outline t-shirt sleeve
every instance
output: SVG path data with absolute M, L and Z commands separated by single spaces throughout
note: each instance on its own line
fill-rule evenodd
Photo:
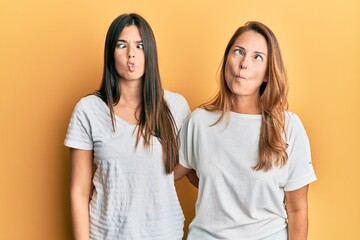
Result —
M 316 180 L 316 178 L 312 163 L 310 148 L 308 137 L 301 121 L 297 115 L 291 112 L 289 118 L 288 131 L 287 130 L 288 137 L 288 147 L 287 151 L 288 155 L 288 176 L 286 185 L 284 187 L 284 191 L 291 191 L 296 190 Z
M 193 148 L 194 144 L 193 142 L 194 140 L 191 121 L 191 113 L 185 120 L 185 122 L 182 127 L 179 134 L 180 145 L 179 162 L 183 167 L 190 169 L 196 169 L 195 163 L 196 162 L 192 161 L 194 158 L 194 152 Z
M 175 116 L 174 116 L 178 130 L 180 130 L 184 123 L 186 118 L 190 113 L 190 109 L 188 104 L 186 100 L 182 95 L 178 94 L 177 95 L 177 99 L 175 107 Z
M 91 126 L 88 115 L 85 110 L 84 104 L 81 99 L 77 104 L 73 112 L 69 123 L 67 132 L 64 143 L 65 146 L 78 149 L 87 150 L 93 150 L 93 143 L 91 131 Z

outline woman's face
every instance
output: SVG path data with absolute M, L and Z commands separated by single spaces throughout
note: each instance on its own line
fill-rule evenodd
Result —
M 134 25 L 131 25 L 124 28 L 121 33 L 118 39 L 114 54 L 115 68 L 121 80 L 134 81 L 141 80 L 144 74 L 145 68 L 145 58 L 142 39 L 138 28 Z
M 259 92 L 261 84 L 266 81 L 265 76 L 267 68 L 268 54 L 267 43 L 264 37 L 260 34 L 253 31 L 246 31 L 237 38 L 230 50 L 227 57 L 225 67 L 225 79 L 227 85 L 231 91 L 233 96 L 238 97 L 254 97 L 259 98 Z

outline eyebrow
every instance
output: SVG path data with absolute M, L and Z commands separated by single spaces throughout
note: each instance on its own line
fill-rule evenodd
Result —
M 264 52 L 256 51 L 254 51 L 254 53 L 262 55 L 267 56 Z M 236 45 L 235 48 L 239 48 L 245 51 L 247 50 L 245 48 L 238 45 Z
M 117 42 L 121 42 L 126 43 L 128 42 L 126 40 L 118 39 Z M 143 41 L 141 40 L 137 40 L 139 41 L 135 41 L 135 43 L 143 43 Z

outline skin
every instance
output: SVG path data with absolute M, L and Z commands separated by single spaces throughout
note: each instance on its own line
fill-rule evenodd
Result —
M 267 66 L 267 53 L 268 53 L 266 40 L 262 35 L 252 31 L 247 31 L 239 36 L 231 48 L 227 57 L 225 68 L 225 75 L 226 83 L 231 92 L 231 96 L 233 103 L 232 111 L 245 114 L 260 114 L 259 100 L 260 98 L 259 90 L 262 83 L 266 81 L 265 77 Z
M 289 240 L 306 240 L 308 233 L 308 203 L 307 199 L 308 189 L 308 185 L 294 191 L 285 192 L 285 198 L 286 208 L 288 216 L 288 232 Z
M 259 103 L 260 99 L 260 87 L 262 83 L 267 81 L 266 75 L 268 60 L 268 52 L 266 40 L 262 35 L 253 31 L 247 31 L 240 35 L 234 43 L 230 50 L 226 60 L 225 71 L 225 77 L 226 83 L 231 92 L 231 97 L 233 105 L 231 110 L 238 113 L 247 114 L 262 114 Z M 288 217 L 288 240 L 306 240 L 308 229 L 308 205 L 307 201 L 308 185 L 293 191 L 285 192 L 285 200 Z M 179 164 L 175 169 L 174 176 L 176 180 L 192 173 L 192 170 L 184 167 Z M 190 179 L 194 186 L 198 185 L 198 180 L 195 174 L 196 178 Z
M 195 171 L 193 169 L 189 169 L 184 167 L 180 164 L 177 164 L 177 165 L 174 170 L 174 179 L 175 181 L 179 180 L 185 176 L 187 176 L 187 177 L 191 184 L 197 188 L 198 188 L 199 180 L 197 176 Z
M 114 108 L 115 114 L 128 122 L 134 124 L 138 124 L 138 109 L 140 108 L 142 101 L 141 96 L 143 81 L 142 77 L 143 77 L 145 69 L 145 57 L 143 49 L 142 38 L 138 29 L 135 25 L 131 25 L 124 28 L 119 37 L 117 46 L 114 53 L 115 67 L 120 78 L 119 84 L 121 91 L 121 95 L 119 103 Z
M 92 191 L 92 187 L 91 183 L 92 177 L 92 168 L 93 152 L 91 151 L 70 148 L 71 170 L 71 183 L 70 188 L 71 208 L 71 212 L 73 231 L 73 235 L 75 240 L 89 240 L 89 202 L 91 197 Z
M 132 124 L 138 124 L 137 112 L 142 101 L 141 97 L 142 83 L 142 78 L 144 74 L 145 64 L 145 58 L 142 46 L 142 39 L 139 31 L 135 24 L 124 28 L 119 37 L 117 46 L 114 53 L 115 67 L 120 79 L 119 84 L 122 91 L 119 103 L 114 108 L 115 114 Z M 73 234 L 75 240 L 89 240 L 89 203 L 92 193 L 93 151 L 70 148 L 71 170 L 71 187 L 70 187 Z

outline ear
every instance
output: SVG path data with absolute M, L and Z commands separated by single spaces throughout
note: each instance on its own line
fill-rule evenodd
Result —
M 266 76 L 263 81 L 264 82 L 268 83 L 266 82 L 268 82 L 268 78 Z

